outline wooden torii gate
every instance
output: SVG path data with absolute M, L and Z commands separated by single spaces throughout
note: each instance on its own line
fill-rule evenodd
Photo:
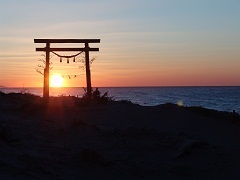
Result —
M 84 51 L 85 53 L 85 60 L 86 74 L 87 90 L 87 94 L 88 98 L 91 98 L 92 96 L 91 77 L 89 59 L 89 51 L 99 51 L 99 48 L 91 48 L 89 47 L 89 43 L 100 43 L 100 39 L 34 39 L 34 43 L 46 43 L 46 47 L 42 48 L 36 48 L 36 51 L 42 51 L 46 52 L 46 65 L 44 71 L 44 78 L 43 97 L 48 100 L 49 96 L 49 63 L 50 52 L 55 51 Z M 51 48 L 50 45 L 52 43 L 84 43 L 85 45 L 85 47 L 81 48 Z

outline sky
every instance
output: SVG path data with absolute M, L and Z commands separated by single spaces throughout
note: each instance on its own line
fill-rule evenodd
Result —
M 80 39 L 101 39 L 100 43 L 90 44 L 90 47 L 98 47 L 100 52 L 90 52 L 90 58 L 97 58 L 91 65 L 92 85 L 96 87 L 133 86 L 240 86 L 240 0 L 119 0 L 0 0 L 0 86 L 11 87 L 43 87 L 43 76 L 36 72 L 36 67 L 43 64 L 39 59 L 44 59 L 44 52 L 36 52 L 34 48 L 46 46 L 42 44 L 34 44 L 34 39 L 57 38 L 63 39 L 67 38 Z M 84 56 L 79 56 L 78 61 L 74 63 L 71 58 L 69 65 L 65 58 L 61 64 L 57 55 L 51 54 L 51 70 L 50 75 L 59 74 L 64 76 L 64 86 L 77 87 L 86 86 L 85 70 L 81 68 L 84 64 L 80 61 Z M 51 47 L 83 47 L 83 44 L 51 44 Z M 59 54 L 68 55 L 76 54 L 79 52 L 58 52 Z M 71 79 L 67 78 L 69 74 Z

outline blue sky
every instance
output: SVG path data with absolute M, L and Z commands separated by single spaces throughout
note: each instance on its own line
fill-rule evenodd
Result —
M 150 0 L 146 1 L 140 0 L 57 0 L 0 0 L 0 22 L 1 26 L 0 33 L 0 85 L 13 86 L 41 86 L 41 76 L 34 71 L 40 56 L 34 49 L 42 45 L 33 43 L 33 38 L 101 38 L 101 43 L 93 46 L 100 47 L 100 52 L 92 54 L 98 56 L 97 60 L 92 66 L 93 81 L 97 86 L 162 85 L 240 85 L 240 75 L 239 71 L 240 61 L 240 0 Z M 60 65 L 54 60 L 54 69 L 64 71 L 66 65 Z M 68 84 L 76 86 L 74 80 Z M 84 85 L 84 75 L 80 82 Z M 76 67 L 73 71 L 79 72 Z M 69 65 L 69 69 L 74 67 Z

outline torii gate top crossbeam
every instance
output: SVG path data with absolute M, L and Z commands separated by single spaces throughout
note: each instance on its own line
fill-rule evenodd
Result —
M 100 39 L 34 39 L 34 43 L 100 43 Z
M 36 48 L 36 51 L 51 51 L 49 52 L 54 51 L 99 51 L 99 48 Z

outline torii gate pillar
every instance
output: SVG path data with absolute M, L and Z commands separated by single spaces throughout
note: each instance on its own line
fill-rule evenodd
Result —
M 48 99 L 49 97 L 49 71 L 50 67 L 49 69 L 50 59 L 50 50 L 49 52 L 50 47 L 50 43 L 46 43 L 46 63 L 44 71 L 44 82 L 43 93 L 43 97 L 44 99 Z
M 85 53 L 85 60 L 86 74 L 87 90 L 87 95 L 88 97 L 92 97 L 92 93 L 91 78 L 90 66 L 89 59 L 89 50 L 86 50 Z M 85 43 L 85 49 L 89 49 L 89 44 L 87 43 Z
M 49 97 L 49 62 L 50 52 L 55 51 L 84 51 L 85 53 L 85 61 L 86 73 L 87 91 L 87 95 L 90 100 L 92 97 L 91 75 L 90 71 L 89 56 L 89 51 L 99 51 L 99 48 L 91 48 L 89 47 L 89 43 L 100 43 L 100 39 L 34 39 L 34 43 L 46 43 L 46 47 L 44 48 L 36 48 L 36 51 L 45 51 L 46 53 L 46 65 L 44 71 L 44 78 L 43 97 L 46 99 L 50 98 Z M 82 48 L 50 48 L 50 43 L 84 43 L 86 47 Z

